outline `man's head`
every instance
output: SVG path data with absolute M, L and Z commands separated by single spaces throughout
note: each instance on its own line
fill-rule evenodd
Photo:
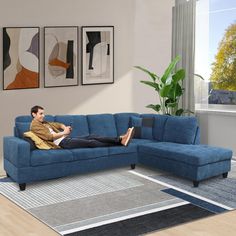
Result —
M 31 116 L 36 120 L 42 122 L 44 121 L 45 114 L 44 113 L 44 108 L 40 106 L 37 105 L 31 108 Z

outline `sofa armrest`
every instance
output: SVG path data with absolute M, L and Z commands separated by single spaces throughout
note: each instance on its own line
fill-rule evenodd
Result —
M 11 162 L 11 163 L 17 167 L 23 167 L 30 166 L 30 144 L 26 141 L 22 139 L 15 137 L 12 136 L 8 136 L 3 138 L 3 149 L 4 159 L 6 159 Z

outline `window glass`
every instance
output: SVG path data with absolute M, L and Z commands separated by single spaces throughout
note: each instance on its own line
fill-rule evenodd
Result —
M 236 105 L 236 0 L 198 0 L 196 8 L 196 32 L 195 65 L 195 73 L 200 75 L 205 79 L 203 80 L 196 76 L 195 79 L 195 100 L 197 104 L 211 104 L 232 105 Z

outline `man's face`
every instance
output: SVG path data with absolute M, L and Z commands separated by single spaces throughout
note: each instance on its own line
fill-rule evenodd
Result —
M 38 109 L 38 112 L 36 113 L 32 113 L 33 116 L 35 120 L 40 121 L 38 122 L 43 122 L 44 121 L 45 113 L 44 115 L 44 110 L 42 109 Z

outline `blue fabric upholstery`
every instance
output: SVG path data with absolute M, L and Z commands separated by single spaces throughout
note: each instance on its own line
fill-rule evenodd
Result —
M 166 122 L 169 117 L 170 116 L 164 115 L 155 115 L 154 117 L 153 134 L 153 138 L 158 141 L 163 141 L 164 131 L 165 126 Z
M 58 163 L 69 162 L 73 161 L 73 156 L 71 151 L 69 150 L 65 150 L 59 149 L 61 150 L 36 150 L 32 151 L 31 156 L 31 164 L 32 166 L 49 165 L 53 163 Z
M 134 127 L 135 129 L 134 139 L 135 138 L 150 139 L 153 139 L 153 124 L 154 120 L 153 116 L 147 117 L 149 116 L 141 117 L 135 117 L 131 116 L 130 119 L 130 127 Z
M 225 160 L 230 160 L 232 157 L 232 151 L 227 149 L 215 147 L 210 147 L 207 145 L 187 145 L 175 143 L 165 142 L 160 142 L 156 143 L 139 144 L 139 150 L 144 153 L 154 155 L 161 158 L 166 158 L 168 159 L 186 163 L 197 166 L 205 165 L 209 163 L 218 162 Z
M 164 130 L 164 134 L 163 141 L 166 142 L 172 142 L 186 144 L 193 144 L 194 142 L 197 129 L 198 125 L 197 126 L 197 121 L 195 117 L 179 117 L 169 116 L 166 122 Z
M 200 129 L 198 125 L 197 130 L 195 135 L 194 144 L 200 144 Z
M 99 148 L 90 148 L 63 150 L 31 150 L 29 142 L 17 137 L 22 137 L 23 132 L 28 131 L 30 123 L 32 119 L 30 116 L 20 116 L 15 119 L 15 129 L 14 133 L 16 137 L 4 137 L 3 141 L 4 151 L 4 168 L 11 178 L 18 183 L 26 183 L 39 180 L 55 178 L 80 173 L 108 168 L 119 167 L 127 165 L 140 163 L 148 166 L 155 167 L 192 180 L 197 181 L 225 173 L 229 171 L 232 155 L 232 151 L 227 149 L 202 145 L 194 145 L 200 143 L 200 131 L 195 117 L 175 117 L 153 114 L 119 113 L 113 115 L 109 114 L 93 115 L 83 115 L 47 116 L 46 120 L 50 122 L 54 121 L 63 123 L 66 125 L 72 125 L 73 131 L 71 136 L 85 136 L 92 134 L 114 137 L 124 134 L 129 127 L 131 116 L 138 124 L 147 118 L 153 118 L 153 124 L 152 128 L 142 133 L 139 139 L 132 139 L 128 147 L 119 146 Z
M 117 134 L 115 120 L 112 114 L 102 114 L 100 115 L 87 115 L 88 122 L 90 133 L 90 134 L 94 134 L 102 136 L 113 137 L 117 137 Z
M 130 125 L 130 118 L 131 116 L 135 117 L 139 117 L 140 115 L 136 113 L 116 113 L 118 114 L 114 114 L 116 125 L 117 131 L 117 135 L 121 135 L 125 134 Z
M 135 144 L 130 144 L 126 147 L 122 146 L 118 146 L 110 147 L 108 149 L 108 154 L 111 155 L 123 154 L 127 153 L 125 154 L 132 153 L 137 153 L 137 145 Z
M 106 156 L 108 156 L 108 148 L 106 147 L 100 147 L 96 148 L 90 148 L 72 149 L 70 150 L 73 156 L 73 160 L 76 161 L 80 160 L 84 160 L 98 158 Z
M 24 132 L 26 132 L 30 130 L 30 122 L 17 122 L 15 123 L 16 129 L 17 137 L 23 138 L 24 136 L 23 137 Z
M 3 138 L 3 151 L 4 159 L 6 159 L 13 164 L 18 167 L 30 166 L 30 158 L 31 154 L 30 149 L 30 144 L 24 140 L 16 137 L 8 136 Z
M 55 121 L 58 122 L 65 124 L 66 126 L 70 126 L 71 124 L 72 128 L 71 137 L 86 136 L 90 135 L 89 134 L 89 129 L 87 119 L 88 118 L 84 115 L 65 115 L 63 116 L 55 116 Z
M 30 130 L 30 124 L 32 120 L 32 117 L 28 115 L 29 116 L 20 116 L 16 117 L 15 121 L 15 125 L 14 134 L 18 137 L 23 138 L 23 133 L 26 132 Z M 46 115 L 45 118 L 45 120 L 49 122 L 53 122 L 54 121 L 54 117 L 50 115 Z

